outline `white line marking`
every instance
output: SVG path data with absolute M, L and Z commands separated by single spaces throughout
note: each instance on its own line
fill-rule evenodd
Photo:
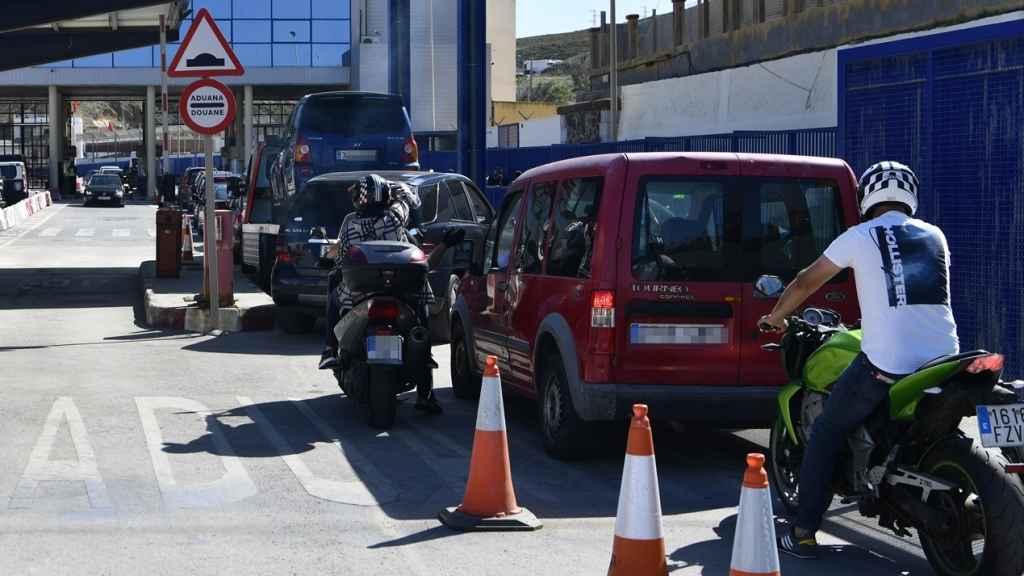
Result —
M 9 509 L 30 508 L 35 498 L 35 493 L 40 481 L 84 481 L 91 508 L 104 509 L 111 507 L 107 490 L 98 470 L 95 453 L 89 439 L 81 416 L 71 397 L 59 397 L 54 403 L 44 425 L 43 430 L 31 454 L 23 476 L 19 481 L 9 502 Z M 49 460 L 61 423 L 66 419 L 78 460 Z
M 256 494 L 258 490 L 228 442 L 219 423 L 215 421 L 208 408 L 196 401 L 178 397 L 135 397 L 136 402 L 154 469 L 165 505 L 175 508 L 204 507 L 221 505 L 242 500 Z M 218 480 L 181 487 L 175 479 L 167 453 L 163 451 L 164 444 L 156 413 L 157 409 L 171 409 L 205 415 L 208 423 L 207 430 L 211 435 L 214 447 L 219 454 L 226 473 Z
M 39 237 L 52 237 L 57 236 L 60 232 L 62 228 L 50 227 L 40 232 Z
M 77 231 L 75 235 L 77 237 L 89 237 L 93 236 L 95 232 L 95 228 L 82 228 Z
M 113 229 L 112 232 L 112 237 L 130 237 L 130 229 Z
M 67 207 L 66 204 L 54 208 L 50 214 L 32 226 L 4 243 L 0 244 L 0 248 L 3 248 L 13 243 L 22 237 L 38 228 L 59 212 Z
M 239 403 L 246 407 L 246 411 L 278 452 L 282 459 L 308 493 L 315 497 L 334 502 L 359 506 L 378 506 L 382 503 L 397 499 L 397 492 L 386 482 L 382 485 L 375 485 L 376 494 L 368 489 L 365 483 L 358 480 L 340 481 L 317 477 L 305 464 L 300 457 L 289 444 L 277 431 L 249 397 L 237 396 Z M 352 470 L 348 460 L 342 456 L 341 460 L 344 467 Z M 302 403 L 294 401 L 298 406 Z

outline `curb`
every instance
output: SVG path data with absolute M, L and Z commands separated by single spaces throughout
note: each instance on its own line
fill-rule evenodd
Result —
M 156 302 L 154 289 L 156 265 L 155 261 L 150 260 L 142 263 L 139 268 L 140 281 L 143 293 L 143 302 L 147 327 L 157 329 L 166 329 L 204 333 L 217 329 L 227 332 L 258 331 L 272 330 L 274 326 L 274 305 L 263 305 L 251 307 L 220 307 L 220 325 L 215 327 L 210 322 L 208 310 L 199 307 L 195 304 L 184 304 L 177 306 L 170 306 Z

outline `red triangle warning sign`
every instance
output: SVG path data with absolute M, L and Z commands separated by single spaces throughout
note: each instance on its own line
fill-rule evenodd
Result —
M 168 76 L 174 77 L 240 76 L 244 74 L 244 69 L 207 9 L 203 8 L 196 15 L 167 72 Z

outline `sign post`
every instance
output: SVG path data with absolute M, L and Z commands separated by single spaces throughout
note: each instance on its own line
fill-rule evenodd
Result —
M 217 75 L 236 76 L 244 74 L 244 70 L 207 9 L 201 9 L 197 14 L 178 51 L 166 75 L 173 77 L 197 77 L 202 78 L 186 87 L 179 100 L 179 112 L 185 124 L 198 133 L 204 135 L 205 177 L 204 271 L 208 293 L 211 326 L 218 330 L 220 301 L 218 252 L 219 224 L 216 216 L 215 179 L 213 156 L 213 135 L 222 132 L 233 122 L 237 107 L 233 93 L 228 87 L 209 77 Z

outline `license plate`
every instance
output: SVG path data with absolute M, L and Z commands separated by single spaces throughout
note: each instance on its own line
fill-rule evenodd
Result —
M 336 161 L 360 162 L 377 161 L 377 150 L 370 149 L 342 150 L 336 150 Z
M 98 199 L 101 200 L 109 200 L 110 198 L 110 197 L 106 195 L 105 195 L 98 196 Z
M 1024 445 L 1024 404 L 1011 404 L 1007 405 L 991 406 L 980 405 L 976 407 L 979 431 L 981 436 L 983 446 L 991 448 L 1000 447 L 1012 447 Z
M 402 364 L 402 337 L 395 335 L 371 335 L 366 338 L 367 362 L 373 364 Z

